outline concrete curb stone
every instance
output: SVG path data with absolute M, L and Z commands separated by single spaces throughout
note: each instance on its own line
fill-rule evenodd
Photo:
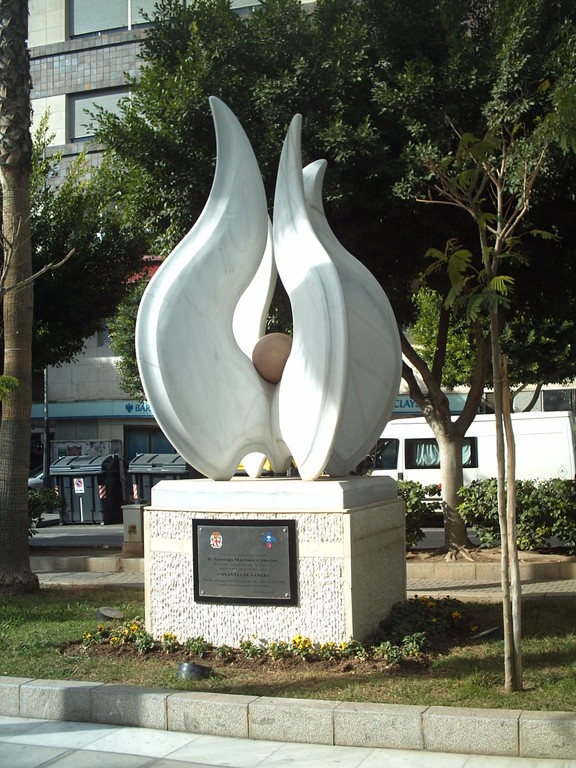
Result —
M 249 706 L 249 735 L 251 739 L 316 744 L 334 744 L 334 735 L 333 714 L 338 702 L 317 700 L 285 699 L 259 697 Z
M 356 746 L 411 750 L 424 750 L 424 736 L 422 728 L 422 717 L 428 708 L 424 706 L 365 703 L 346 703 L 339 704 L 334 711 L 334 743 L 338 746 Z
M 0 677 L 0 714 L 5 716 L 16 717 L 20 717 L 20 698 L 21 686 L 28 683 L 33 682 L 33 679 L 25 678 L 7 677 Z
M 521 752 L 521 757 L 545 758 L 552 754 L 555 758 L 563 758 L 574 759 L 576 755 L 576 718 L 575 713 L 559 712 L 546 712 L 546 718 L 540 717 L 541 713 L 523 711 L 519 721 L 520 728 L 519 732 Z
M 55 720 L 83 721 L 264 740 L 351 746 L 365 746 L 485 755 L 498 755 L 541 758 L 573 758 L 576 754 L 576 712 L 535 712 L 519 710 L 476 709 L 289 699 L 166 690 L 83 681 L 67 681 L 6 677 L 0 677 L 0 715 Z
M 167 698 L 167 720 L 168 730 L 240 738 L 249 738 L 249 706 L 258 697 L 232 694 L 218 694 L 207 692 L 174 692 Z
M 56 720 L 74 720 L 82 722 L 90 722 L 92 716 L 90 695 L 93 690 L 102 686 L 103 684 L 78 681 L 40 680 L 33 679 L 20 686 L 20 704 L 19 717 Z
M 469 753 L 479 755 L 518 756 L 520 752 L 519 741 L 519 726 L 520 710 L 472 709 L 439 706 L 429 708 L 423 715 L 423 726 L 425 750 L 455 753 Z
M 93 722 L 167 730 L 167 709 L 166 702 L 172 691 L 114 684 L 106 684 L 94 689 L 91 693 L 90 701 L 91 707 L 91 717 Z

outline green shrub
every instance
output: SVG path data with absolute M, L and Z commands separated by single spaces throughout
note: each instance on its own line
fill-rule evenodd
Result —
M 210 645 L 200 636 L 189 638 L 184 642 L 184 648 L 188 651 L 198 656 L 199 657 L 203 657 L 210 649 Z
M 500 538 L 497 501 L 497 483 L 495 478 L 479 481 L 473 481 L 470 485 L 460 489 L 459 494 L 461 501 L 458 512 L 467 525 L 474 528 L 483 547 L 493 547 Z
M 441 509 L 441 502 L 439 498 L 441 494 L 440 487 L 434 484 L 425 486 L 416 481 L 404 481 L 398 481 L 398 495 L 404 500 L 406 509 L 406 547 L 413 547 L 424 538 L 423 525 L 427 520 Z
M 576 552 L 576 482 L 572 480 L 551 479 L 543 481 L 530 480 L 516 481 L 517 542 L 519 550 L 536 550 L 548 547 L 552 538 L 557 538 L 572 552 Z M 459 512 L 465 523 L 476 530 L 482 546 L 490 547 L 499 541 L 500 533 L 497 506 L 497 487 L 495 478 L 490 480 L 476 481 L 460 490 L 461 502 Z
M 35 535 L 38 522 L 42 519 L 43 514 L 47 512 L 63 512 L 66 507 L 66 503 L 65 499 L 59 497 L 54 489 L 37 489 L 29 489 L 28 496 L 29 537 Z
M 572 553 L 576 552 L 576 482 L 572 480 L 550 479 L 539 484 L 541 507 L 539 520 L 541 525 L 546 527 L 549 532 L 549 537 L 558 538 L 568 549 Z
M 387 619 L 379 625 L 379 633 L 384 639 L 395 645 L 421 649 L 425 646 L 428 638 L 440 635 L 450 636 L 465 634 L 469 629 L 463 604 L 455 598 L 437 598 L 422 596 L 416 596 L 406 601 L 398 602 L 394 604 Z

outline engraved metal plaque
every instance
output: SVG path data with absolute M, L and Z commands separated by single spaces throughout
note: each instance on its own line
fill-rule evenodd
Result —
M 194 597 L 196 602 L 240 604 L 291 605 L 297 604 L 295 541 L 296 543 L 295 521 L 263 520 L 197 520 L 193 520 Z

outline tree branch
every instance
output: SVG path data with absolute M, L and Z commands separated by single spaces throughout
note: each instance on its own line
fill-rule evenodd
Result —
M 4 277 L 4 273 L 6 269 L 6 264 L 9 263 L 9 257 L 5 260 L 5 264 L 2 277 L 0 280 L 0 285 L 3 285 L 0 289 L 0 298 L 2 298 L 8 293 L 21 290 L 34 282 L 39 277 L 49 271 L 53 271 L 59 268 L 72 256 L 76 249 L 72 248 L 65 257 L 58 262 L 57 263 L 51 262 L 35 273 L 28 278 L 7 289 L 3 287 Z

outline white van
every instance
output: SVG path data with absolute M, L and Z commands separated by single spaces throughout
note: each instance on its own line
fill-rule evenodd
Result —
M 512 413 L 516 452 L 516 478 L 523 480 L 541 480 L 553 478 L 574 479 L 576 472 L 576 428 L 574 416 L 571 412 L 552 412 Z M 364 471 L 372 470 L 373 475 L 388 475 L 396 479 L 414 480 L 425 484 L 440 484 L 441 478 L 438 446 L 431 429 L 423 417 L 394 419 L 387 424 L 375 451 L 370 458 L 372 466 L 364 465 Z M 463 448 L 463 473 L 465 486 L 474 480 L 496 477 L 497 471 L 495 425 L 495 415 L 477 415 L 466 433 Z

